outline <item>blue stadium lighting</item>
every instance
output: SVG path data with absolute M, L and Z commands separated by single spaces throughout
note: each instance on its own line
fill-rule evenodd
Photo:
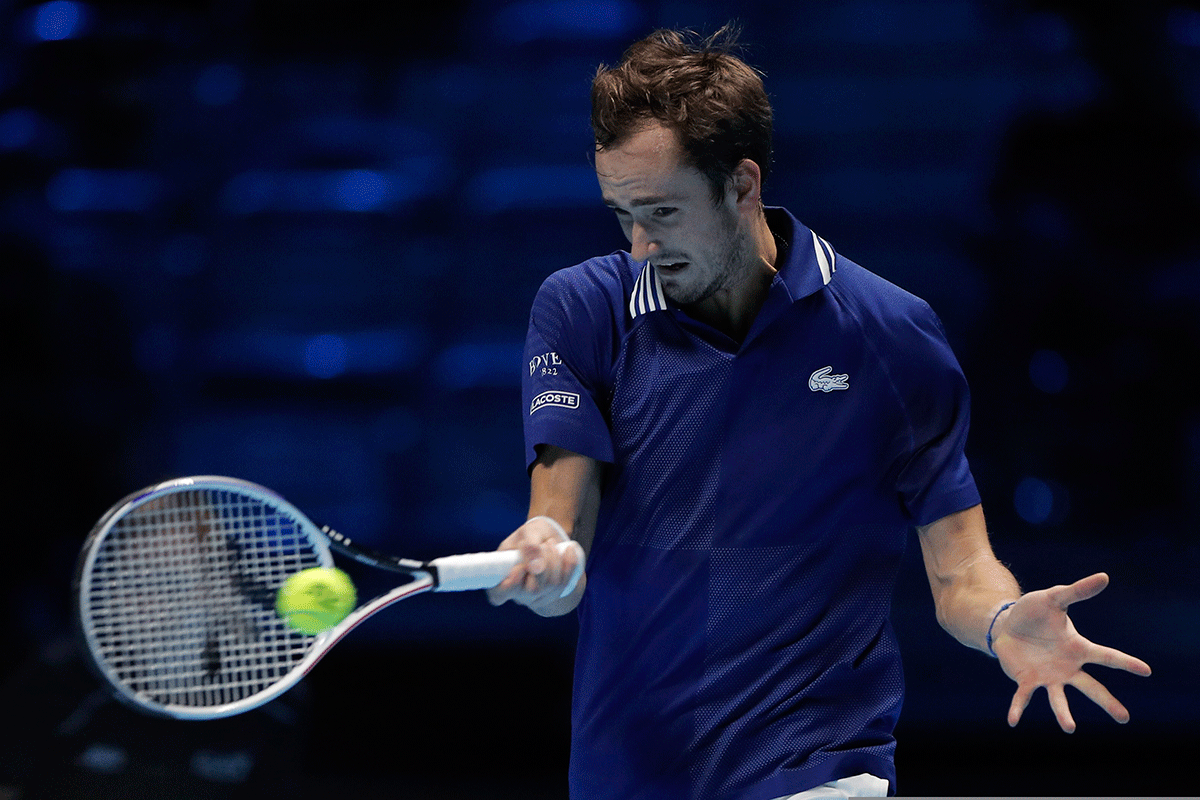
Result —
M 33 34 L 42 41 L 59 41 L 73 38 L 82 32 L 86 15 L 86 8 L 83 4 L 69 0 L 53 0 L 36 7 L 33 17 Z
M 377 210 L 387 202 L 390 194 L 390 184 L 386 177 L 377 172 L 369 170 L 352 170 L 338 176 L 334 191 L 338 206 L 343 210 L 361 212 Z
M 251 214 L 270 211 L 295 212 L 343 212 L 356 213 L 377 212 L 417 197 L 429 191 L 422 177 L 410 178 L 404 175 L 363 169 L 356 170 L 251 170 L 235 176 L 226 186 L 220 205 L 227 211 L 236 214 Z
M 231 375 L 273 375 L 327 379 L 349 375 L 390 375 L 413 369 L 427 349 L 423 333 L 409 329 L 397 328 L 322 334 L 288 333 L 269 330 L 228 331 L 212 336 L 203 348 L 210 367 Z
M 121 212 L 136 213 L 149 211 L 161 198 L 163 190 L 162 179 L 153 173 L 131 170 L 107 170 L 76 168 L 68 168 L 59 172 L 48 181 L 45 192 L 48 204 L 55 210 L 61 212 Z
M 484 171 L 473 179 L 467 190 L 468 203 L 479 213 L 493 213 L 522 208 L 539 208 L 590 207 L 595 203 L 596 181 L 594 169 L 586 165 L 529 165 L 513 167 L 500 167 Z
M 0 115 L 0 150 L 20 150 L 33 143 L 39 124 L 39 118 L 35 111 L 25 108 L 13 108 Z
M 640 14 L 635 4 L 613 0 L 528 0 L 508 6 L 497 17 L 495 29 L 497 38 L 518 44 L 541 39 L 603 39 L 622 36 L 639 22 Z
M 348 350 L 348 369 L 357 373 L 372 374 L 393 374 L 399 370 L 411 369 L 415 366 L 426 346 L 423 335 L 417 331 L 398 329 L 353 332 L 344 336 Z
M 311 337 L 306 344 L 304 361 L 306 371 L 314 377 L 324 379 L 334 378 L 346 371 L 348 359 L 348 348 L 344 337 L 332 334 L 324 334 Z
M 1035 525 L 1040 525 L 1049 521 L 1055 510 L 1055 493 L 1049 484 L 1040 479 L 1032 477 L 1026 477 L 1019 482 L 1014 493 L 1014 504 L 1016 512 L 1025 522 Z
M 509 387 L 519 382 L 519 371 L 523 358 L 523 343 L 519 341 L 496 341 L 483 343 L 467 343 L 451 346 L 439 354 L 434 365 L 434 376 L 440 385 L 449 389 L 462 389 L 484 387 Z

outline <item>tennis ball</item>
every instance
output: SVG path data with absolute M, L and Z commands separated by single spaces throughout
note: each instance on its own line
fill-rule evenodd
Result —
M 314 567 L 293 574 L 281 585 L 276 597 L 276 612 L 292 628 L 309 635 L 315 635 L 331 628 L 345 618 L 356 605 L 356 590 L 351 578 L 338 568 Z

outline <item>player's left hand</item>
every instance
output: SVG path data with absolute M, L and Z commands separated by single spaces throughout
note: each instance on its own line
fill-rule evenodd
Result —
M 1074 603 L 1094 597 L 1108 585 L 1109 579 L 1105 573 L 1098 573 L 1066 586 L 1058 586 L 1025 594 L 996 619 L 993 635 L 993 648 L 1005 673 L 1018 684 L 1008 715 L 1010 727 L 1017 724 L 1036 690 L 1042 686 L 1046 689 L 1051 707 L 1061 728 L 1069 734 L 1075 730 L 1076 724 L 1071 714 L 1065 692 L 1066 685 L 1073 686 L 1102 708 L 1118 723 L 1128 723 L 1130 713 L 1102 684 L 1081 669 L 1086 664 L 1095 664 L 1127 671 L 1140 676 L 1150 676 L 1151 668 L 1141 660 L 1114 649 L 1095 644 L 1078 633 L 1065 610 Z

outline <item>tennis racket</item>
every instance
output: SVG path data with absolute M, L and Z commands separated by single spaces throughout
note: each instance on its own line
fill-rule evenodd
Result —
M 422 563 L 364 549 L 330 528 L 320 528 L 278 494 L 250 482 L 227 477 L 201 476 L 169 480 L 128 496 L 104 514 L 90 533 L 80 553 L 75 581 L 78 623 L 95 670 L 122 701 L 142 712 L 180 719 L 214 719 L 238 714 L 263 705 L 290 689 L 338 642 L 366 619 L 399 601 L 429 591 L 460 591 L 490 588 L 500 583 L 520 558 L 514 550 L 448 556 Z M 354 610 L 335 627 L 314 636 L 291 629 L 275 612 L 276 591 L 289 576 L 306 568 L 333 566 L 332 549 L 361 563 L 406 575 L 409 580 Z M 571 593 L 582 571 L 583 557 L 563 594 Z M 559 549 L 579 546 L 575 542 L 564 542 Z

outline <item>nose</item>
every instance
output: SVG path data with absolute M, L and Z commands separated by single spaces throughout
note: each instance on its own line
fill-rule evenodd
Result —
M 639 262 L 648 260 L 659 248 L 658 242 L 649 235 L 644 226 L 634 222 L 630 235 L 631 245 L 630 253 L 634 260 Z

